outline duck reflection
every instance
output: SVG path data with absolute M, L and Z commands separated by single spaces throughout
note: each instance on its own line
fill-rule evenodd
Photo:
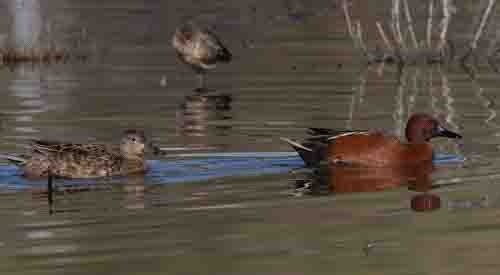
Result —
M 225 136 L 232 127 L 223 121 L 232 119 L 231 109 L 232 97 L 230 94 L 219 93 L 214 90 L 204 90 L 204 92 L 200 92 L 197 88 L 192 94 L 185 96 L 184 101 L 177 112 L 176 122 L 178 135 L 185 137 L 203 137 L 212 135 L 219 136 Z
M 49 177 L 46 188 L 39 186 L 31 188 L 32 199 L 36 202 L 40 209 L 47 207 L 49 214 L 65 213 L 80 212 L 101 207 L 111 207 L 106 204 L 107 199 L 120 203 L 114 205 L 118 208 L 130 210 L 144 209 L 149 207 L 150 203 L 147 198 L 148 190 L 144 176 L 138 175 L 133 175 L 128 177 L 123 177 L 108 179 L 103 179 L 96 182 L 87 180 L 66 180 Z M 101 201 L 104 204 L 99 205 L 95 205 L 90 202 L 85 200 L 86 195 L 82 195 L 89 192 L 93 192 L 92 198 L 102 196 L 106 198 Z
M 125 209 L 132 210 L 143 209 L 147 208 L 146 198 L 146 189 L 145 178 L 142 176 L 134 176 L 128 178 L 123 186 L 124 198 L 123 202 L 123 206 Z
M 421 193 L 413 196 L 411 200 L 411 209 L 415 211 L 420 212 L 435 210 L 441 208 L 441 201 L 440 197 L 435 194 L 427 193 L 428 192 L 424 193 Z
M 296 180 L 296 190 L 300 191 L 304 191 L 312 195 L 341 194 L 346 193 L 369 192 L 378 192 L 403 186 L 407 186 L 409 190 L 419 192 L 411 198 L 411 209 L 415 211 L 427 211 L 439 209 L 442 205 L 439 196 L 428 192 L 436 187 L 432 185 L 431 175 L 435 168 L 431 162 L 426 162 L 417 166 L 405 167 L 376 167 L 372 168 L 331 165 L 316 168 L 310 172 L 303 174 L 306 176 Z
M 426 181 L 417 181 L 409 182 L 408 189 L 413 191 L 420 192 L 417 194 L 412 196 L 410 205 L 412 210 L 419 212 L 432 211 L 441 208 L 441 198 L 435 194 L 430 193 L 431 190 L 442 186 L 433 185 L 430 179 L 430 172 L 429 176 Z

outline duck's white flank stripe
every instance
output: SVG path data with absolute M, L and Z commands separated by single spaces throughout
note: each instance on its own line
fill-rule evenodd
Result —
M 23 158 L 18 157 L 9 155 L 6 155 L 0 154 L 0 159 L 4 159 L 15 162 L 22 164 L 26 162 L 27 160 Z
M 354 131 L 356 132 L 351 132 L 343 133 L 338 135 L 332 136 L 327 139 L 328 141 L 336 139 L 341 137 L 353 135 L 368 135 L 372 133 L 368 131 Z
M 281 137 L 280 138 L 280 139 L 292 145 L 293 146 L 300 148 L 307 151 L 312 152 L 313 150 L 304 146 L 303 145 L 292 140 L 287 138 Z

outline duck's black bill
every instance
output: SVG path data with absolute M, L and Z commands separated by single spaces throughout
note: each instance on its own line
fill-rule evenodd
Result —
M 456 139 L 460 139 L 463 137 L 459 134 L 444 128 L 440 128 L 436 136 L 451 138 Z
M 157 156 L 161 156 L 166 155 L 166 152 L 163 151 L 157 146 L 151 142 L 147 144 L 149 145 L 148 146 L 151 151 L 153 155 Z

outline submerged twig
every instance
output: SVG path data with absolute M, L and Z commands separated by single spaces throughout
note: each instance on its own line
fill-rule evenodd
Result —
M 426 10 L 427 15 L 425 37 L 418 39 L 416 32 L 416 26 L 411 13 L 411 8 L 408 0 L 391 0 L 391 22 L 375 21 L 377 31 L 383 42 L 382 50 L 377 46 L 372 52 L 367 46 L 363 37 L 362 27 L 359 20 L 353 21 L 349 12 L 348 0 L 341 1 L 348 32 L 357 49 L 361 50 L 370 63 L 397 63 L 399 71 L 406 65 L 417 65 L 421 59 L 428 65 L 435 64 L 451 64 L 456 58 L 454 41 L 448 39 L 451 20 L 456 11 L 452 0 L 442 0 L 438 3 L 434 0 L 428 0 Z M 475 31 L 473 38 L 470 42 L 468 52 L 460 59 L 465 67 L 465 62 L 473 53 L 477 63 L 476 51 L 478 42 L 482 35 L 496 3 L 496 0 L 488 0 L 488 7 L 482 11 L 480 23 Z M 500 71 L 494 64 L 494 57 L 498 52 L 496 45 L 500 37 L 500 31 L 488 49 L 488 61 L 496 71 Z M 442 17 L 435 23 L 435 14 L 439 4 L 442 4 Z M 464 68 L 469 72 L 474 76 L 474 69 Z M 390 30 L 386 31 L 389 25 Z
M 444 56 L 443 51 L 445 45 L 447 41 L 447 35 L 448 29 L 451 19 L 451 10 L 450 12 L 451 6 L 451 0 L 442 0 L 443 17 L 441 23 L 442 28 L 441 31 L 440 35 L 440 39 L 436 48 L 438 52 L 442 53 L 442 56 Z
M 426 38 L 427 44 L 427 48 L 430 49 L 432 48 L 431 40 L 432 38 L 433 18 L 434 14 L 434 4 L 435 0 L 429 0 L 428 13 L 427 25 L 426 34 L 427 40 Z
M 476 72 L 477 70 L 475 66 L 467 65 L 463 60 L 461 63 L 461 66 L 464 71 L 469 77 L 473 82 L 476 78 Z
M 368 58 L 369 62 L 371 62 L 373 58 L 372 57 L 369 53 L 367 48 L 364 42 L 363 37 L 362 29 L 361 24 L 359 20 L 357 20 L 356 23 L 356 35 L 358 42 L 359 47 L 361 48 L 365 56 Z
M 496 3 L 496 0 L 489 0 L 486 8 L 482 14 L 482 16 L 479 24 L 474 35 L 474 37 L 471 41 L 469 45 L 469 49 L 468 50 L 462 58 L 461 61 L 463 64 L 468 60 L 470 56 L 474 54 L 475 56 L 475 51 L 477 48 L 477 44 L 482 35 L 484 31 L 484 29 L 490 17 L 491 12 Z
M 407 83 L 406 70 L 402 67 L 398 72 L 398 82 L 397 89 L 396 104 L 397 108 L 395 108 L 394 112 L 393 117 L 395 121 L 395 132 L 400 136 L 404 132 L 404 128 L 406 120 L 404 117 L 405 104 L 404 100 L 405 96 L 405 91 L 407 91 Z
M 403 49 L 405 48 L 405 44 L 403 38 L 400 25 L 400 0 L 393 0 L 391 16 L 392 23 L 391 25 L 393 33 L 394 38 L 398 45 L 399 49 Z
M 488 63 L 496 73 L 499 73 L 500 71 L 496 63 L 496 60 L 495 60 L 498 50 L 496 47 L 497 44 L 500 39 L 500 29 L 495 32 L 495 38 L 492 40 L 491 40 L 489 48 L 487 52 L 487 61 Z
M 471 42 L 470 47 L 474 49 L 477 48 L 477 43 L 483 33 L 484 27 L 485 27 L 490 15 L 493 8 L 496 2 L 496 0 L 489 0 L 488 5 L 483 14 L 481 20 L 480 24 L 477 30 L 476 31 L 474 38 Z
M 393 46 L 392 45 L 388 39 L 383 28 L 382 24 L 378 21 L 377 20 L 376 24 L 378 31 L 388 51 L 393 52 L 394 50 Z
M 415 32 L 414 30 L 413 21 L 410 11 L 409 7 L 408 2 L 407 0 L 403 0 L 405 15 L 407 21 L 408 27 L 408 31 L 410 34 L 411 39 L 413 44 L 414 49 L 418 49 L 418 44 Z
M 347 0 L 343 0 L 342 3 L 342 7 L 348 31 L 348 32 L 350 36 L 353 41 L 355 40 L 355 38 L 352 25 L 350 16 L 349 11 Z

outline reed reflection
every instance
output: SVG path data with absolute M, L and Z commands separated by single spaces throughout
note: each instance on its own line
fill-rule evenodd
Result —
M 204 138 L 210 136 L 227 136 L 232 127 L 228 122 L 232 117 L 232 95 L 224 93 L 220 93 L 214 90 L 199 92 L 197 88 L 193 93 L 185 96 L 184 101 L 180 106 L 177 112 L 176 118 L 177 134 L 183 137 L 185 142 L 192 143 L 200 142 L 199 137 Z M 204 139 L 203 143 L 207 143 Z
M 409 190 L 419 192 L 411 197 L 411 209 L 415 211 L 427 211 L 439 209 L 441 206 L 441 199 L 436 195 L 429 192 L 436 187 L 432 183 L 431 175 L 435 169 L 434 165 L 430 162 L 426 162 L 417 166 L 405 167 L 359 167 L 332 165 L 325 165 L 303 173 L 299 173 L 295 182 L 296 191 L 313 195 L 321 195 L 369 192 L 379 192 L 396 188 L 407 187 Z

